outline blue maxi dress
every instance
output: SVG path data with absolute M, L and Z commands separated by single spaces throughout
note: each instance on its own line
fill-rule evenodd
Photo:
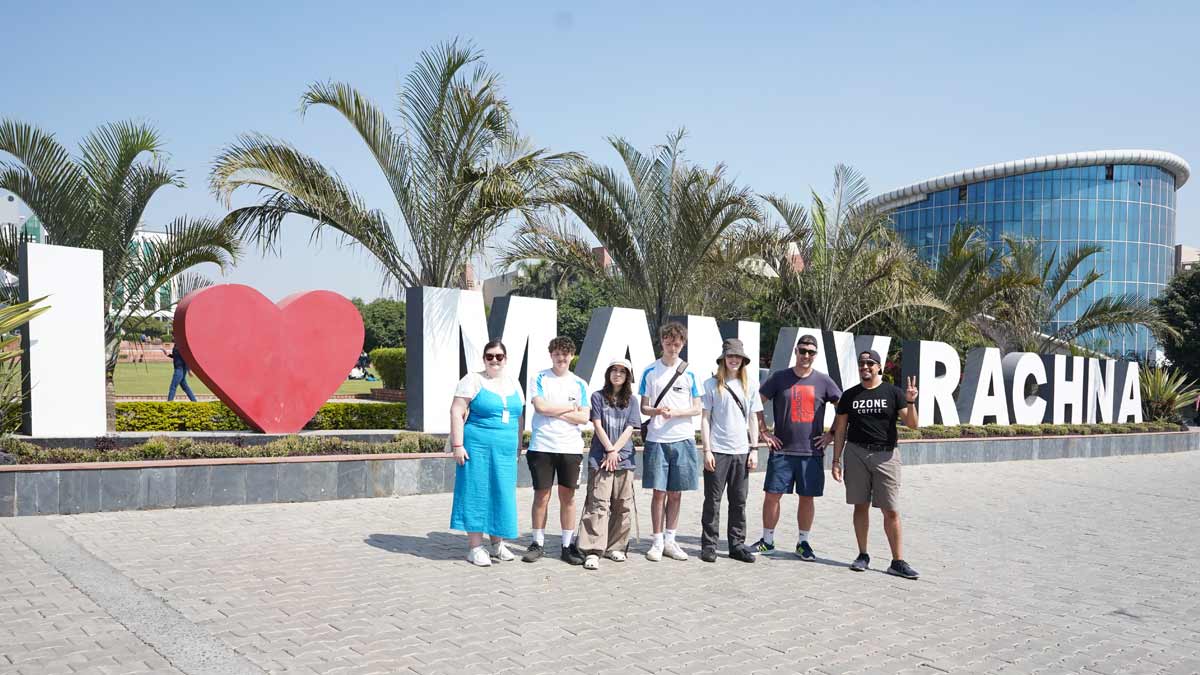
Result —
M 514 539 L 518 536 L 516 501 L 517 463 L 517 430 L 523 407 L 522 397 L 515 391 L 507 397 L 508 423 L 503 422 L 504 399 L 499 394 L 482 387 L 469 404 L 469 414 L 464 425 L 463 445 L 470 459 L 456 469 L 450 528 L 459 531 L 484 533 L 495 537 Z

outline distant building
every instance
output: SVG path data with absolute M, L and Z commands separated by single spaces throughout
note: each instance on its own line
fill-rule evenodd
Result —
M 136 316 L 145 316 L 154 315 L 169 320 L 173 319 L 174 309 L 180 298 L 181 289 L 176 279 L 171 279 L 161 287 L 153 297 L 146 299 L 144 303 L 132 313 Z M 157 232 L 139 228 L 134 234 L 129 244 L 130 253 L 134 255 L 145 255 L 150 253 L 156 245 L 167 240 L 169 236 L 163 232 Z M 113 300 L 114 307 L 122 303 L 125 297 L 125 289 L 118 284 Z M 137 295 L 145 295 L 144 287 Z
M 1176 274 L 1186 271 L 1200 269 L 1200 249 L 1182 244 L 1177 244 L 1174 248 L 1174 270 Z
M 868 205 L 890 214 L 900 235 L 926 260 L 934 263 L 945 250 L 956 225 L 963 222 L 981 227 L 992 249 L 1003 247 L 1004 236 L 1040 239 L 1044 259 L 1080 245 L 1097 244 L 1103 249 L 1083 267 L 1092 268 L 1104 276 L 1065 305 L 1043 330 L 1050 332 L 1077 319 L 1094 300 L 1128 294 L 1148 301 L 1160 294 L 1171 276 L 1176 229 L 1176 193 L 1189 179 L 1190 167 L 1181 157 L 1167 152 L 1146 150 L 1110 150 L 1042 156 L 979 167 L 937 177 L 893 190 L 872 199 Z M 1154 355 L 1158 346 L 1148 328 L 1139 326 L 1131 331 L 1105 335 L 1115 352 Z M 1067 283 L 1068 290 L 1079 285 L 1075 276 Z
M 14 195 L 6 191 L 0 190 L 0 226 L 15 225 L 20 224 L 22 219 L 19 209 L 19 203 Z

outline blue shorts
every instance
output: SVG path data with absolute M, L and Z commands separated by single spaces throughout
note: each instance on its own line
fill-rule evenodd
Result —
M 643 488 L 664 491 L 690 491 L 699 489 L 700 465 L 696 446 L 693 440 L 684 440 L 670 443 L 645 442 L 642 483 Z
M 794 492 L 802 496 L 817 497 L 823 495 L 825 476 L 822 456 L 806 456 L 788 455 L 772 452 L 768 458 L 764 488 L 765 492 L 775 494 L 786 494 Z

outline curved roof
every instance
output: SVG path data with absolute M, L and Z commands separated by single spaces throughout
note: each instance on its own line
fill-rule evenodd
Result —
M 916 201 L 929 193 L 987 180 L 1034 172 L 1077 167 L 1113 164 L 1132 164 L 1156 166 L 1170 172 L 1175 178 L 1177 190 L 1185 184 L 1190 176 L 1190 165 L 1181 157 L 1169 152 L 1140 149 L 1119 149 L 1048 155 L 988 165 L 932 178 L 881 194 L 869 200 L 866 205 L 881 210 L 888 210 Z

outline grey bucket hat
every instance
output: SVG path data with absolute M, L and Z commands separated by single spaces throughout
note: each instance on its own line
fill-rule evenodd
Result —
M 747 365 L 751 360 L 745 352 L 743 344 L 740 339 L 730 338 L 723 341 L 722 346 L 722 351 L 721 355 L 717 360 L 718 366 L 726 356 L 733 355 L 742 357 Z

